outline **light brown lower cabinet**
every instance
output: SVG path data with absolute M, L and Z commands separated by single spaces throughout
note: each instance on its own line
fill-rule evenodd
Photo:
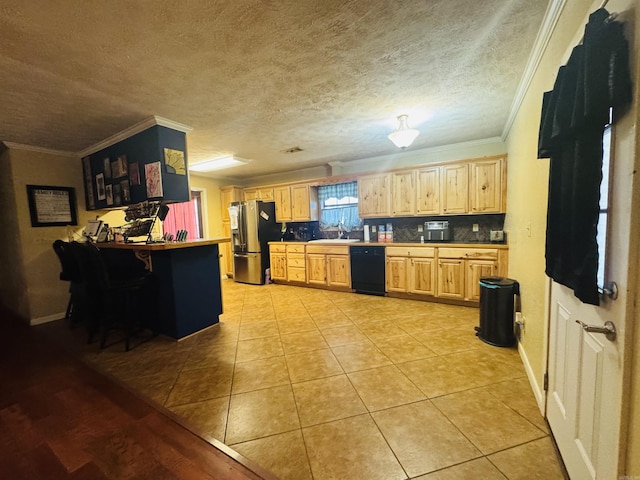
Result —
M 349 246 L 331 246 L 309 245 L 306 252 L 307 266 L 307 282 L 310 284 L 350 288 L 351 284 Z
M 270 268 L 271 278 L 274 280 L 287 280 L 287 273 L 286 250 L 286 245 L 270 245 Z
M 226 273 L 229 278 L 233 277 L 233 254 L 232 249 L 231 242 L 228 242 L 220 244 L 220 253 L 222 257 L 222 263 Z M 227 222 L 223 222 L 223 236 L 231 238 L 230 221 L 225 221 Z
M 412 247 L 386 246 L 386 291 L 471 302 L 478 302 L 480 297 L 479 280 L 484 277 L 506 275 L 508 250 L 493 248 L 440 247 L 420 246 Z M 281 244 L 270 244 L 271 274 L 272 279 L 321 286 L 351 288 L 351 276 L 349 247 L 345 245 Z
M 499 274 L 499 253 L 497 249 L 463 248 L 440 248 L 438 256 L 438 280 L 437 297 L 474 301 L 478 301 L 480 297 L 479 281 L 482 277 L 495 276 Z
M 288 281 L 299 282 L 307 282 L 306 270 L 305 244 L 293 245 L 290 244 L 286 246 L 286 257 L 287 279 Z
M 386 247 L 386 288 L 388 292 L 413 293 L 427 295 L 435 295 L 435 248 L 431 247 Z

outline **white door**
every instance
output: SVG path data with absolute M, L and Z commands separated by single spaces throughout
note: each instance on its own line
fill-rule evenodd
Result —
M 549 389 L 547 395 L 547 417 L 570 477 L 575 480 L 590 479 L 613 479 L 619 476 L 618 468 L 624 465 L 624 450 L 620 444 L 620 431 L 623 402 L 623 370 L 626 359 L 624 348 L 624 335 L 630 333 L 631 323 L 625 327 L 626 316 L 633 318 L 633 299 L 627 292 L 636 290 L 628 266 L 637 263 L 637 255 L 629 246 L 631 235 L 638 235 L 639 226 L 631 224 L 633 206 L 632 201 L 635 129 L 631 118 L 625 118 L 615 127 L 612 160 L 612 164 L 606 257 L 606 278 L 617 283 L 619 295 L 616 300 L 606 299 L 597 307 L 581 303 L 569 289 L 554 282 L 551 287 L 550 305 L 549 356 Z M 618 337 L 612 341 L 603 334 L 587 332 L 576 321 L 602 328 L 607 321 L 614 323 Z
M 608 340 L 603 333 L 586 333 L 576 320 L 592 325 L 603 326 L 606 320 L 612 320 L 619 331 L 624 321 L 624 313 L 620 311 L 622 306 L 618 301 L 608 302 L 603 306 L 597 307 L 581 303 L 568 288 L 553 282 L 550 336 L 549 392 L 547 398 L 547 417 L 570 477 L 577 480 L 617 478 L 618 443 L 621 409 L 622 369 L 622 352 L 620 331 L 615 341 Z

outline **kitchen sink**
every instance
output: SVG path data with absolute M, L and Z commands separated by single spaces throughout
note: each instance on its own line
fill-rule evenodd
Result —
M 358 239 L 317 239 L 315 240 L 310 240 L 309 243 L 351 243 L 360 242 L 360 240 Z

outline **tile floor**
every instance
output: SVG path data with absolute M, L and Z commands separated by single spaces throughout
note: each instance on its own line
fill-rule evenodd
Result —
M 365 479 L 564 479 L 546 424 L 538 411 L 517 350 L 488 346 L 475 337 L 473 328 L 478 322 L 478 309 L 281 285 L 251 286 L 224 280 L 223 285 L 224 309 L 220 324 L 178 343 L 160 336 L 125 353 L 121 342 L 101 351 L 94 345 L 85 345 L 82 330 L 69 330 L 62 321 L 38 327 L 64 341 L 88 362 L 103 370 L 185 419 L 197 433 L 220 440 L 284 480 Z

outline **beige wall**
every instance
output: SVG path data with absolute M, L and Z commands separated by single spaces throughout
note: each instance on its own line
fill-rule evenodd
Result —
M 506 144 L 497 138 L 493 138 L 473 142 L 469 142 L 417 150 L 399 151 L 393 154 L 355 160 L 344 163 L 338 162 L 308 169 L 292 170 L 287 172 L 256 177 L 249 179 L 233 179 L 221 183 L 221 185 L 234 185 L 253 186 L 302 181 L 330 176 L 345 175 L 407 167 L 445 161 L 452 161 L 507 153 Z
M 546 213 L 549 160 L 537 159 L 537 144 L 543 92 L 552 89 L 558 68 L 562 64 L 565 53 L 578 29 L 582 28 L 584 17 L 589 10 L 588 2 L 568 2 L 543 56 L 522 103 L 506 140 L 508 151 L 507 211 L 505 226 L 510 247 L 509 262 L 509 276 L 518 280 L 521 285 L 522 312 L 525 324 L 521 336 L 520 350 L 534 380 L 533 387 L 541 409 L 544 405 L 543 375 L 546 370 L 547 322 L 547 296 L 548 282 L 544 273 L 545 267 L 544 251 L 546 228 Z
M 20 240 L 19 248 L 14 248 L 15 256 L 7 260 L 8 264 L 16 283 L 3 292 L 3 302 L 27 321 L 34 323 L 43 320 L 48 320 L 65 311 L 68 299 L 68 283 L 59 281 L 60 265 L 52 249 L 52 243 L 58 238 L 67 238 L 67 227 L 31 227 L 26 184 L 73 187 L 76 189 L 78 216 L 80 225 L 87 220 L 86 211 L 79 205 L 83 202 L 82 174 L 79 158 L 34 151 L 10 149 L 5 153 L 4 162 L 8 163 L 12 185 L 13 209 L 3 210 L 3 226 L 14 225 L 12 230 Z M 3 180 L 3 195 L 7 194 Z M 11 293 L 11 289 L 19 291 Z
M 0 196 L 3 206 L 0 210 L 0 221 L 4 228 L 2 262 L 10 273 L 0 281 L 0 301 L 26 321 L 35 324 L 60 318 L 65 314 L 68 299 L 68 283 L 59 280 L 60 264 L 51 246 L 56 239 L 80 239 L 86 221 L 97 217 L 113 225 L 125 223 L 120 210 L 87 212 L 85 208 L 81 161 L 78 157 L 37 150 L 11 148 L 1 153 L 0 160 L 3 174 L 0 181 Z M 27 184 L 71 187 L 75 188 L 78 225 L 66 227 L 31 227 L 26 188 Z
M 588 14 L 598 8 L 602 2 L 568 1 L 562 13 L 506 140 L 508 151 L 508 210 L 504 228 L 509 234 L 510 253 L 509 275 L 521 282 L 522 308 L 526 324 L 519 348 L 530 374 L 535 392 L 542 408 L 544 400 L 542 389 L 543 375 L 546 370 L 547 336 L 548 282 L 544 273 L 544 253 L 548 168 L 548 160 L 537 160 L 537 142 L 543 92 L 552 89 L 558 68 L 565 63 L 573 46 L 579 43 Z M 624 354 L 628 361 L 627 380 L 624 395 L 629 418 L 622 418 L 623 430 L 629 424 L 628 439 L 622 438 L 623 451 L 626 445 L 626 464 L 621 465 L 621 474 L 640 476 L 640 359 L 634 353 L 640 351 L 640 333 L 634 329 L 638 322 L 638 313 L 631 308 L 626 322 L 628 335 Z M 636 0 L 611 0 L 607 6 L 608 11 L 621 13 L 628 25 L 640 25 L 640 13 Z M 640 76 L 637 61 L 640 54 L 640 35 L 631 35 L 636 87 L 634 104 L 629 115 L 637 117 L 637 80 Z M 616 143 L 634 143 L 636 148 L 629 148 L 624 151 L 638 152 L 638 134 L 635 126 L 625 126 Z M 636 236 L 631 234 L 632 265 L 638 267 Z M 629 169 L 638 168 L 637 154 L 634 159 L 625 158 Z M 633 225 L 639 225 L 639 211 L 632 209 Z M 634 285 L 637 271 L 633 267 L 629 285 Z M 636 205 L 639 198 L 637 179 L 634 183 Z M 627 118 L 624 123 L 633 123 L 633 118 Z M 640 229 L 635 226 L 636 235 Z
M 203 190 L 205 195 L 203 201 L 205 205 L 205 236 L 211 238 L 215 238 L 223 236 L 221 213 L 221 204 L 220 187 L 229 184 L 225 181 L 190 174 L 190 188 L 193 190 Z
M 1 241 L 0 256 L 0 263 L 3 267 L 3 273 L 0 277 L 0 302 L 26 321 L 29 317 L 29 308 L 27 282 L 23 268 L 21 237 L 18 224 L 18 218 L 16 214 L 16 205 L 15 190 L 12 171 L 12 164 L 9 150 L 0 143 L 0 194 L 0 223 L 3 227 L 0 236 Z

